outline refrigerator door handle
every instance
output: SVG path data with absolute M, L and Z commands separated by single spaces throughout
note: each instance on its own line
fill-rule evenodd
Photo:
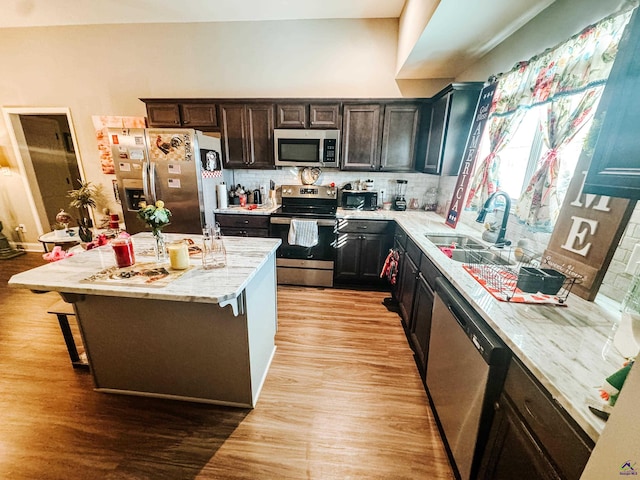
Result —
M 150 166 L 149 162 L 144 162 L 142 170 L 142 179 L 143 193 L 147 204 L 151 204 L 152 202 L 149 189 L 149 170 Z
M 151 161 L 149 166 L 150 172 L 150 178 L 149 185 L 150 193 L 152 197 L 152 201 L 154 205 L 157 200 L 156 183 L 156 163 Z

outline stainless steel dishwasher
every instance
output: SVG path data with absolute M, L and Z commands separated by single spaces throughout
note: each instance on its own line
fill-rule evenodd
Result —
M 451 284 L 443 278 L 437 278 L 427 364 L 426 382 L 429 395 L 449 452 L 461 479 L 465 480 L 476 477 L 484 446 L 486 442 L 493 416 L 493 405 L 501 390 L 510 356 L 509 350 Z

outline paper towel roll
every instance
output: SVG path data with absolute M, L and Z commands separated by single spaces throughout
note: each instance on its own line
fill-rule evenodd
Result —
M 228 197 L 226 185 L 223 182 L 222 184 L 218 184 L 216 187 L 218 208 L 221 209 L 226 209 L 228 206 Z

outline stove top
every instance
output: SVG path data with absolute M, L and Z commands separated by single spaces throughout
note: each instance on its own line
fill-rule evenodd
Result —
M 338 203 L 337 200 L 337 188 L 330 186 L 306 185 L 282 185 L 282 206 L 271 215 L 287 217 L 297 216 L 319 218 L 335 218 Z

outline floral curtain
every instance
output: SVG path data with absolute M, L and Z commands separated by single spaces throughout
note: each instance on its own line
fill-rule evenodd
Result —
M 480 163 L 472 180 L 470 191 L 465 208 L 469 209 L 478 210 L 483 206 L 488 197 L 498 189 L 498 176 L 500 165 L 499 151 L 508 143 L 520 124 L 526 110 L 518 108 L 524 96 L 523 92 L 527 86 L 527 77 L 526 64 L 522 63 L 515 69 L 500 78 L 494 96 L 490 113 L 488 136 L 490 151 L 489 155 Z
M 568 144 L 593 115 L 594 111 L 594 105 L 600 97 L 603 87 L 596 87 L 582 94 L 560 98 L 546 105 L 546 115 L 542 115 L 541 124 L 544 143 L 547 149 L 544 154 L 525 191 L 518 201 L 515 211 L 516 217 L 522 222 L 537 230 L 551 232 L 554 226 L 564 199 L 563 195 L 564 189 L 558 190 L 558 185 L 562 147 Z
M 537 107 L 546 109 L 546 117 L 541 121 L 547 149 L 516 208 L 516 215 L 520 220 L 536 229 L 551 231 L 563 200 L 558 193 L 558 173 L 561 166 L 562 147 L 570 141 L 591 116 L 613 64 L 620 37 L 631 15 L 631 7 L 588 27 L 564 43 L 525 62 L 520 62 L 509 72 L 501 76 L 495 94 L 489 121 L 490 154 L 479 164 L 473 179 L 466 208 L 478 208 L 498 187 L 499 153 L 509 142 L 527 111 Z
M 517 219 L 536 230 L 552 232 L 563 201 L 562 195 L 557 188 L 562 156 L 562 147 L 568 144 L 594 114 L 594 107 L 599 99 L 612 66 L 620 36 L 630 16 L 628 12 L 605 20 L 595 26 L 591 26 L 564 44 L 532 61 L 531 65 L 538 71 L 531 93 L 531 106 L 542 106 L 546 111 L 541 120 L 544 143 L 547 148 L 524 193 L 519 200 L 515 212 Z

